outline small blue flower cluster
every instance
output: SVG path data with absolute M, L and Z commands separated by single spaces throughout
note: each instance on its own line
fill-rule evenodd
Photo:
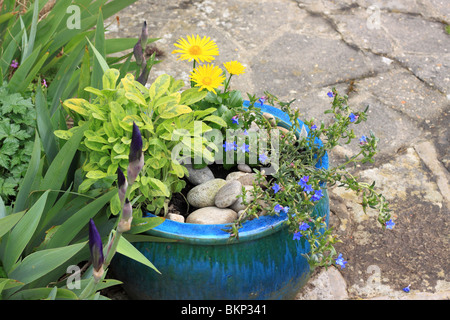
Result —
M 307 192 L 309 195 L 309 193 L 314 191 L 314 193 L 311 198 L 312 201 L 314 202 L 319 200 L 323 197 L 323 193 L 322 190 L 314 190 L 311 185 L 308 184 L 309 178 L 309 176 L 303 176 L 298 183 L 303 189 L 303 191 Z

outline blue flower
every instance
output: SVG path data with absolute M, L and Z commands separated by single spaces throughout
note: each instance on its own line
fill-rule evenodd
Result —
M 312 201 L 316 201 L 320 200 L 320 199 L 323 195 L 322 190 L 316 190 L 314 194 L 311 199 Z
M 334 97 L 333 91 L 332 93 L 331 91 L 327 93 L 328 97 L 332 98 L 333 97 Z
M 281 190 L 281 188 L 276 182 L 272 188 L 274 191 L 274 193 L 276 193 Z
M 283 212 L 287 214 L 288 213 L 290 208 L 287 206 L 286 205 L 283 209 Z
M 349 115 L 350 121 L 350 122 L 354 122 L 358 119 L 358 115 L 356 115 L 352 113 Z
M 305 231 L 309 228 L 311 227 L 307 224 L 308 223 L 302 222 L 303 223 L 299 225 L 299 230 L 304 231 Z
M 266 97 L 262 97 L 257 101 L 261 104 L 261 108 L 266 100 Z
M 403 288 L 403 291 L 407 293 L 411 292 L 410 291 L 410 285 L 406 286 L 408 287 Z
M 223 146 L 225 150 L 225 152 L 232 151 L 232 150 L 236 150 L 237 148 L 237 146 L 235 142 L 225 142 L 223 145 Z
M 314 190 L 311 185 L 308 184 L 307 183 L 303 189 L 304 191 L 308 193 L 314 191 Z
M 239 124 L 238 117 L 236 114 L 234 117 L 233 115 L 232 119 L 231 117 L 232 123 L 237 124 Z
M 317 126 L 315 124 L 311 126 L 311 130 L 316 130 L 317 128 Z
M 392 220 L 391 218 L 390 220 L 386 222 L 386 228 L 389 229 L 394 229 L 392 228 L 396 225 L 395 224 Z
M 280 204 L 276 204 L 278 205 L 275 205 L 274 210 L 277 214 L 278 213 L 282 210 L 283 210 L 283 208 Z
M 345 264 L 347 264 L 347 261 L 344 261 L 343 256 L 342 258 L 342 253 L 340 253 L 338 257 L 335 261 L 337 265 L 338 265 L 342 268 L 341 269 L 345 268 Z
M 244 143 L 243 144 L 240 148 L 240 149 L 243 153 L 248 152 L 249 152 L 249 145 L 248 145 Z
M 359 140 L 361 145 L 367 144 L 367 140 L 366 139 L 367 137 L 363 135 Z
M 250 135 L 249 134 L 247 130 L 248 129 L 244 129 L 243 135 L 244 134 L 246 136 Z
M 303 177 L 302 177 L 298 183 L 298 185 L 299 185 L 304 188 L 305 188 L 309 179 L 309 176 L 305 176 Z
M 303 235 L 299 232 L 295 232 L 293 238 L 293 240 L 300 240 L 302 236 Z
M 264 154 L 260 154 L 259 157 L 259 161 L 263 164 L 267 161 L 268 157 L 263 153 Z
M 312 186 L 306 183 L 309 181 L 309 176 L 303 176 L 298 183 L 303 189 L 306 192 L 312 192 L 313 190 Z

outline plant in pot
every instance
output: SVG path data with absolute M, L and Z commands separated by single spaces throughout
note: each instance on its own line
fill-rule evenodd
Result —
M 120 255 L 115 256 L 111 266 L 116 277 L 124 282 L 125 289 L 133 299 L 291 299 L 305 283 L 315 267 L 335 264 L 345 268 L 346 261 L 341 255 L 337 256 L 333 246 L 338 240 L 328 227 L 329 205 L 327 186 L 336 184 L 353 190 L 362 197 L 362 206 L 379 209 L 379 221 L 384 228 L 392 228 L 388 205 L 383 196 L 374 190 L 374 185 L 358 181 L 345 169 L 349 164 L 371 162 L 376 152 L 377 138 L 370 134 L 359 139 L 360 152 L 348 159 L 345 163 L 334 168 L 329 168 L 327 151 L 338 145 L 343 138 L 349 143 L 356 138 L 352 126 L 366 120 L 366 112 L 352 112 L 345 97 L 334 90 L 328 93 L 333 102 L 327 113 L 332 113 L 335 119 L 328 125 L 311 120 L 302 122 L 298 113 L 291 110 L 291 102 L 283 103 L 268 92 L 262 99 L 248 94 L 249 101 L 243 101 L 240 91 L 229 90 L 231 77 L 245 71 L 240 62 L 225 63 L 226 72 L 210 63 L 218 53 L 217 46 L 208 38 L 197 37 L 179 40 L 176 45 L 181 59 L 195 61 L 191 77 L 191 88 L 181 92 L 182 84 L 167 76 L 161 76 L 147 89 L 128 76 L 114 90 L 115 81 L 105 81 L 114 85 L 96 93 L 99 98 L 95 101 L 96 109 L 90 103 L 70 100 L 64 104 L 67 108 L 97 117 L 91 110 L 116 113 L 116 118 L 100 119 L 96 133 L 85 135 L 87 140 L 103 144 L 89 150 L 92 164 L 86 178 L 96 177 L 101 183 L 117 169 L 109 164 L 105 174 L 99 167 L 120 158 L 118 150 L 128 141 L 108 134 L 108 120 L 117 128 L 129 130 L 133 120 L 142 129 L 150 131 L 143 136 L 150 141 L 158 136 L 157 153 L 150 151 L 151 143 L 144 143 L 147 157 L 145 163 L 158 163 L 171 152 L 168 173 L 178 173 L 177 188 L 158 195 L 166 197 L 158 205 L 166 210 L 154 210 L 156 199 L 149 196 L 151 192 L 163 192 L 161 184 L 154 181 L 160 176 L 148 175 L 145 166 L 134 195 L 140 192 L 145 198 L 141 210 L 135 212 L 137 220 L 164 215 L 169 219 L 144 233 L 165 239 L 169 242 L 134 242 L 135 247 L 160 269 L 159 274 Z M 178 220 L 167 214 L 169 206 L 175 206 L 178 193 L 185 199 L 186 207 L 179 206 L 178 213 L 187 217 Z M 126 112 L 115 111 L 117 103 L 127 107 Z M 104 77 L 114 77 L 114 71 L 108 70 Z M 160 115 L 166 112 L 174 114 L 166 119 Z M 143 180 L 151 181 L 147 191 Z M 111 152 L 99 157 L 101 151 Z M 168 151 L 162 156 L 161 148 Z M 145 121 L 150 114 L 152 121 Z

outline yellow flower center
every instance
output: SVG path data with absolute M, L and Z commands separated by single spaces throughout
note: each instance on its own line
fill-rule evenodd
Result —
M 209 85 L 213 82 L 212 81 L 211 77 L 204 77 L 202 82 L 203 82 L 204 85 Z
M 192 55 L 199 55 L 203 52 L 202 51 L 201 47 L 197 45 L 194 45 L 189 48 L 189 54 Z

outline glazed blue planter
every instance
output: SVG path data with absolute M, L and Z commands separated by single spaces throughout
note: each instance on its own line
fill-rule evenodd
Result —
M 294 240 L 285 223 L 287 219 L 286 213 L 278 215 L 268 215 L 245 222 L 240 230 L 238 240 L 231 240 L 228 232 L 223 231 L 228 225 L 203 225 L 184 223 L 167 220 L 157 227 L 146 232 L 150 235 L 168 239 L 177 240 L 177 242 L 146 242 L 134 243 L 135 247 L 147 257 L 162 274 L 157 273 L 153 270 L 120 254 L 116 254 L 111 265 L 116 278 L 122 281 L 125 290 L 132 299 L 194 300 L 204 300 L 293 299 L 308 279 L 312 271 L 306 259 L 302 254 L 309 253 L 309 245 L 304 239 Z M 325 217 L 328 225 L 329 213 L 329 194 L 324 190 L 324 195 L 315 207 L 313 215 Z M 264 105 L 260 111 L 270 113 L 286 124 L 290 125 L 289 117 L 279 109 Z M 328 159 L 326 154 L 319 163 L 318 168 L 328 168 Z

